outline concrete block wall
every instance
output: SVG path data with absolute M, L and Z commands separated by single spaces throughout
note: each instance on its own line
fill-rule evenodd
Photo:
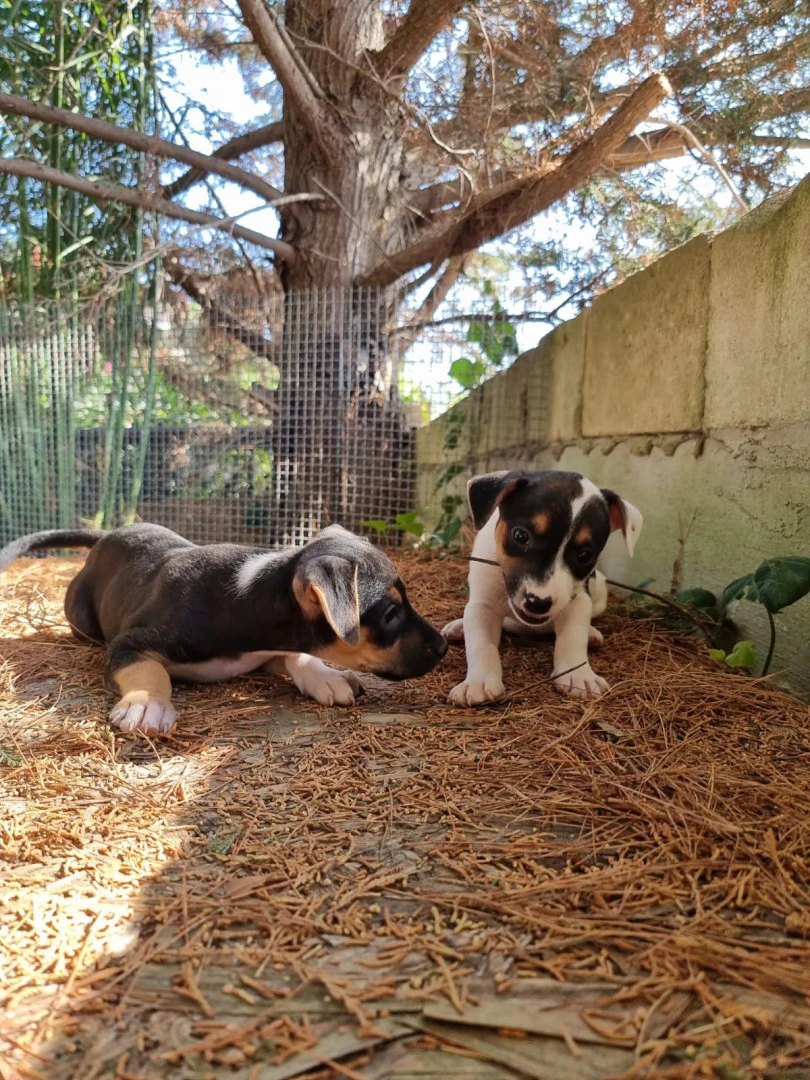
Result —
M 668 589 L 675 573 L 682 587 L 701 586 L 718 589 L 773 555 L 810 554 L 810 177 L 787 195 L 767 202 L 726 232 L 690 241 L 599 298 L 586 312 L 547 335 L 533 349 L 418 434 L 420 501 L 429 522 L 436 518 L 442 495 L 463 492 L 468 476 L 500 468 L 573 469 L 619 492 L 642 509 L 646 524 L 632 564 L 627 561 L 617 538 L 612 538 L 603 560 L 610 573 L 633 584 L 651 576 L 660 590 Z M 778 617 L 779 639 L 774 666 L 792 688 L 810 695 L 810 597 Z M 743 630 L 763 646 L 767 622 L 758 608 L 748 604 L 738 614 Z M 436 487 L 452 463 L 461 469 L 449 482 Z

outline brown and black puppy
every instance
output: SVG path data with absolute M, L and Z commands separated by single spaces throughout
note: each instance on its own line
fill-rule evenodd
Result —
M 362 687 L 353 674 L 327 666 L 323 661 L 394 680 L 419 677 L 433 669 L 447 650 L 446 642 L 411 606 L 392 562 L 371 544 L 336 525 L 326 529 L 305 546 L 295 549 L 261 550 L 230 544 L 196 545 L 158 525 L 140 524 L 104 532 L 95 530 L 49 531 L 24 537 L 0 550 L 0 568 L 25 553 L 57 548 L 92 547 L 88 560 L 68 587 L 64 609 L 74 634 L 83 640 L 107 645 L 105 685 L 121 694 L 109 717 L 113 725 L 125 731 L 168 732 L 175 726 L 175 711 L 171 701 L 171 678 L 195 682 L 218 681 L 259 669 L 288 674 L 301 692 L 324 704 L 350 705 Z

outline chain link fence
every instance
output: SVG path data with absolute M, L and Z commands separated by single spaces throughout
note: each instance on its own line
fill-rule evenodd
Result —
M 287 294 L 225 294 L 198 304 L 173 291 L 156 307 L 135 294 L 90 304 L 0 305 L 0 544 L 30 531 L 89 523 L 106 527 L 142 520 L 163 524 L 200 543 L 226 540 L 261 545 L 304 541 L 325 524 L 337 521 L 358 532 L 394 540 L 416 510 L 415 432 L 540 337 L 537 319 L 525 297 L 500 302 L 480 291 L 458 308 L 445 303 L 434 311 L 379 289 L 327 289 Z

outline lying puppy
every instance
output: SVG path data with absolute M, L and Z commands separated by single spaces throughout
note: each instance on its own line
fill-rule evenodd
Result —
M 607 682 L 593 671 L 588 662 L 588 643 L 600 644 L 603 636 L 590 625 L 592 617 L 603 613 L 607 602 L 607 585 L 594 566 L 612 530 L 621 529 L 630 556 L 642 527 L 642 515 L 633 505 L 575 473 L 550 471 L 530 473 L 508 471 L 475 477 L 468 483 L 468 501 L 477 534 L 473 545 L 469 579 L 469 599 L 462 619 L 449 623 L 442 632 L 449 640 L 466 642 L 467 678 L 450 692 L 450 701 L 457 705 L 472 705 L 499 698 L 504 692 L 498 647 L 502 628 L 513 633 L 555 633 L 554 666 L 556 685 L 576 695 L 598 696 L 608 688 Z
M 138 524 L 104 533 L 96 530 L 50 531 L 29 535 L 0 549 L 0 568 L 27 552 L 70 547 L 93 547 L 88 559 L 68 588 L 64 609 L 75 636 L 107 646 L 104 684 L 122 695 L 110 714 L 112 725 L 126 731 L 169 732 L 175 724 L 170 677 L 195 682 L 212 682 L 261 669 L 289 675 L 299 691 L 323 704 L 351 705 L 361 686 L 355 676 L 326 666 L 319 657 L 344 667 L 393 679 L 417 678 L 434 668 L 448 648 L 445 639 L 412 609 L 393 564 L 381 551 L 337 525 L 327 528 L 303 548 L 272 551 L 227 544 L 199 546 L 158 525 Z

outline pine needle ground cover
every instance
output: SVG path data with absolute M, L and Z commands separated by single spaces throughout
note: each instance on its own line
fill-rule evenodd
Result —
M 112 735 L 104 720 L 111 700 L 100 684 L 102 653 L 72 642 L 61 605 L 77 559 L 20 560 L 0 578 L 0 1077 L 44 1080 L 341 1077 L 387 1080 L 646 1077 L 810 1077 L 810 722 L 809 709 L 769 683 L 721 671 L 698 642 L 634 619 L 618 604 L 602 623 L 607 645 L 593 662 L 613 685 L 606 698 L 585 703 L 563 698 L 550 687 L 551 648 L 512 640 L 503 647 L 509 697 L 484 710 L 451 709 L 445 695 L 464 672 L 463 650 L 455 647 L 430 677 L 399 685 L 373 681 L 356 709 L 325 709 L 295 695 L 282 679 L 263 677 L 177 691 L 180 722 L 172 738 L 158 741 Z M 411 553 L 395 555 L 415 606 L 438 625 L 462 612 L 466 563 Z

